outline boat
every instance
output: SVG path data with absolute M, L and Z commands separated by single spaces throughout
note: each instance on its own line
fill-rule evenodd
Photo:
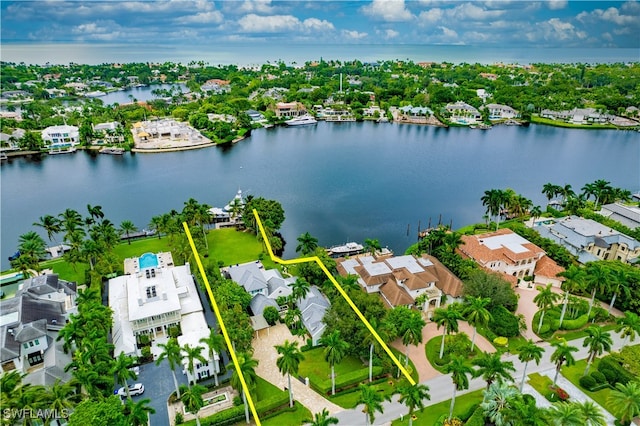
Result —
M 68 146 L 66 147 L 58 147 L 50 149 L 48 153 L 51 155 L 62 154 L 75 153 L 77 149 L 75 146 Z
M 123 155 L 125 150 L 123 148 L 115 147 L 103 147 L 99 152 L 100 154 L 119 155 Z
M 328 254 L 332 257 L 340 257 L 352 255 L 359 254 L 364 252 L 364 246 L 355 242 L 349 242 L 345 244 L 338 246 L 334 246 L 328 249 L 327 248 Z
M 285 124 L 289 126 L 308 125 L 317 124 L 317 120 L 312 116 L 308 114 L 306 114 L 301 116 L 285 121 Z
M 0 161 L 4 161 L 8 160 L 8 157 L 6 153 L 2 152 L 0 152 Z

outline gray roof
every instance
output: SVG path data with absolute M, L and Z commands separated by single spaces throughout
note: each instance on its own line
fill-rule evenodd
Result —
M 602 205 L 602 214 L 614 220 L 615 220 L 632 229 L 640 227 L 640 208 L 637 207 L 627 206 L 617 203 L 610 204 Z
M 249 305 L 252 311 L 254 316 L 258 316 L 263 314 L 264 309 L 268 306 L 272 306 L 279 310 L 279 304 L 273 299 L 271 299 L 266 296 L 262 294 L 256 294 L 251 300 Z
M 254 262 L 228 267 L 229 274 L 232 280 L 244 287 L 245 291 L 249 292 L 253 292 L 265 289 L 268 287 L 260 268 L 261 264 Z
M 324 331 L 325 326 L 323 319 L 327 309 L 330 307 L 330 303 L 324 296 L 316 286 L 311 286 L 309 292 L 304 299 L 299 299 L 297 302 L 298 309 L 301 311 L 302 321 L 308 331 L 312 337 L 313 344 L 315 345 Z
M 46 335 L 46 326 L 47 322 L 46 318 L 26 324 L 20 324 L 15 330 L 15 340 L 21 343 L 28 342 Z

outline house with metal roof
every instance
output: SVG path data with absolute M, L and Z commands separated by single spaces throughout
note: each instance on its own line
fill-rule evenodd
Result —
M 600 214 L 611 219 L 621 223 L 631 229 L 635 229 L 640 227 L 640 208 L 636 206 L 627 205 L 619 203 L 610 203 L 602 206 Z
M 301 313 L 302 321 L 312 340 L 313 346 L 317 345 L 324 332 L 326 325 L 323 321 L 325 315 L 330 306 L 330 302 L 328 300 L 320 291 L 317 286 L 311 286 L 305 297 L 297 300 L 296 304 Z

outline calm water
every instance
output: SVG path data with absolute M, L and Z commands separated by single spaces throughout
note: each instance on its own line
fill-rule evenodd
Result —
M 254 131 L 251 137 L 228 149 L 216 148 L 172 153 L 93 157 L 83 152 L 46 158 L 39 162 L 14 160 L 1 166 L 1 194 L 2 268 L 8 267 L 7 257 L 15 250 L 19 235 L 33 229 L 31 224 L 44 214 L 57 214 L 70 207 L 86 214 L 86 204 L 102 205 L 107 217 L 117 224 L 124 220 L 132 220 L 138 228 L 146 227 L 151 217 L 174 209 L 181 210 L 185 201 L 191 197 L 214 206 L 224 206 L 240 187 L 246 193 L 280 200 L 287 215 L 282 230 L 287 243 L 285 257 L 295 257 L 296 236 L 308 231 L 326 246 L 373 237 L 400 253 L 415 241 L 418 222 L 425 228 L 430 218 L 435 224 L 441 214 L 443 223 L 453 223 L 454 228 L 481 221 L 484 211 L 480 198 L 486 189 L 511 187 L 542 206 L 546 200 L 541 193 L 543 183 L 570 184 L 578 190 L 586 183 L 602 178 L 635 192 L 640 188 L 640 143 L 637 133 L 621 131 L 586 131 L 537 126 L 526 128 L 501 126 L 485 131 L 460 128 L 446 129 L 413 125 L 358 123 L 320 123 L 313 127 L 283 128 Z
M 120 104 L 120 105 L 132 102 L 132 98 L 134 98 L 138 101 L 146 101 L 159 98 L 151 92 L 158 89 L 167 90 L 171 90 L 176 87 L 179 88 L 182 93 L 187 93 L 189 91 L 185 84 L 178 83 L 176 84 L 163 84 L 140 87 L 129 88 L 125 90 L 110 92 L 104 96 L 96 97 L 102 101 L 104 105 L 112 105 L 116 103 Z

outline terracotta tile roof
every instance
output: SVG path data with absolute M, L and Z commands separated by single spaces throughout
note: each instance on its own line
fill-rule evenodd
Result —
M 392 273 L 388 273 L 379 275 L 371 275 L 364 266 L 358 266 L 353 269 L 360 275 L 360 276 L 367 286 L 373 286 L 381 284 L 386 282 L 393 277 Z
M 393 279 L 391 279 L 380 287 L 380 291 L 383 296 L 382 299 L 393 307 L 403 305 L 409 305 L 414 303 L 414 300 L 404 289 L 397 285 Z
M 459 247 L 459 250 L 464 257 L 470 258 L 483 265 L 493 261 L 502 261 L 508 264 L 514 264 L 518 261 L 535 257 L 539 258 L 544 254 L 543 250 L 515 233 L 509 229 L 504 228 L 494 232 L 477 235 L 465 235 L 461 237 L 462 243 Z
M 534 271 L 534 275 L 544 277 L 557 279 L 564 282 L 565 278 L 563 277 L 558 277 L 557 274 L 561 272 L 565 271 L 565 269 L 559 265 L 553 260 L 547 256 L 543 256 L 537 263 Z
M 429 260 L 433 265 L 433 271 L 436 277 L 436 286 L 445 293 L 453 297 L 460 297 L 463 293 L 463 282 L 456 276 L 436 258 L 423 253 L 422 258 Z

